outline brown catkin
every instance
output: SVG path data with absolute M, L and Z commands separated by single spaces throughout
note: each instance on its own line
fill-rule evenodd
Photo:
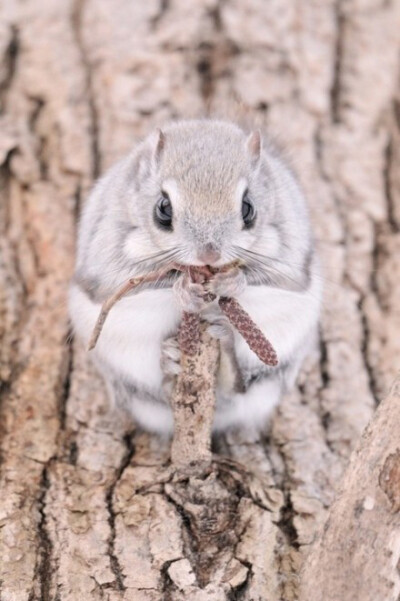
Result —
M 236 300 L 231 298 L 221 297 L 219 300 L 219 306 L 232 324 L 245 339 L 251 350 L 257 355 L 259 359 L 267 365 L 274 366 L 278 364 L 277 354 L 269 341 L 265 337 L 261 330 L 259 329 L 245 310 L 240 305 Z
M 194 313 L 183 312 L 182 319 L 179 329 L 178 340 L 181 351 L 190 356 L 194 356 L 198 352 L 200 340 L 200 317 L 198 314 Z

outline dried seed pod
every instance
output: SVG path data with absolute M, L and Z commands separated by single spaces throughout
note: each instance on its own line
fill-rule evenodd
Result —
M 274 366 L 278 364 L 277 354 L 269 341 L 265 337 L 261 330 L 258 328 L 249 315 L 240 305 L 235 299 L 224 297 L 219 298 L 219 306 L 232 324 L 244 338 L 251 349 L 259 358 L 263 362 L 267 365 Z
M 200 338 L 200 316 L 195 313 L 183 312 L 182 319 L 179 329 L 178 336 L 178 340 L 181 351 L 193 357 L 197 352 L 199 348 Z

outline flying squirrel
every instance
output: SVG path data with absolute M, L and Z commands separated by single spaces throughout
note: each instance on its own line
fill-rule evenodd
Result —
M 180 351 L 176 338 L 183 311 L 197 313 L 209 323 L 208 332 L 220 341 L 220 361 L 218 366 L 214 431 L 236 428 L 262 429 L 284 391 L 292 387 L 304 359 L 315 343 L 321 304 L 321 277 L 305 197 L 293 172 L 258 130 L 248 133 L 232 122 L 204 119 L 175 122 L 151 133 L 97 182 L 84 207 L 80 221 L 76 267 L 69 294 L 70 315 L 75 334 L 87 344 L 104 301 L 129 278 L 177 263 L 184 266 L 207 266 L 217 272 L 205 285 L 191 280 L 189 274 L 174 271 L 134 295 L 124 297 L 111 311 L 93 354 L 94 363 L 105 380 L 111 399 L 128 410 L 143 429 L 164 434 L 172 434 L 173 420 L 168 401 L 172 382 L 180 368 Z M 273 368 L 262 363 L 217 307 L 220 297 L 235 297 L 271 342 L 279 358 L 279 365 Z M 229 270 L 219 269 L 235 261 L 238 267 Z M 206 302 L 210 293 L 216 302 Z

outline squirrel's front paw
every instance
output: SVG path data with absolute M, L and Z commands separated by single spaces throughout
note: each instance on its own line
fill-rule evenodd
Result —
M 189 274 L 184 274 L 174 283 L 173 290 L 178 302 L 183 311 L 191 313 L 197 313 L 204 309 L 207 303 L 204 299 L 206 292 L 203 285 L 191 281 Z
M 162 344 L 161 349 L 161 368 L 163 373 L 162 384 L 162 389 L 166 399 L 170 399 L 176 379 L 181 370 L 180 361 L 181 355 L 181 351 L 176 337 L 167 338 Z
M 220 341 L 221 345 L 225 347 L 233 347 L 234 343 L 234 336 L 232 327 L 227 317 L 220 314 L 209 313 L 205 315 L 205 316 L 209 324 L 207 328 L 208 333 L 214 338 Z
M 179 374 L 181 369 L 180 365 L 181 351 L 176 337 L 167 338 L 162 344 L 161 349 L 161 366 L 164 376 L 169 377 L 173 377 Z
M 207 290 L 219 297 L 236 297 L 243 292 L 247 285 L 246 277 L 242 269 L 238 268 L 234 268 L 224 272 L 223 271 L 216 273 L 210 281 L 206 285 Z

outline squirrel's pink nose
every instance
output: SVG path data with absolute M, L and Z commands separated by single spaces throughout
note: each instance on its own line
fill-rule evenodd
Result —
M 220 259 L 221 255 L 220 251 L 216 249 L 213 244 L 209 243 L 204 246 L 197 254 L 198 260 L 206 264 L 206 265 L 210 265 L 216 262 Z

